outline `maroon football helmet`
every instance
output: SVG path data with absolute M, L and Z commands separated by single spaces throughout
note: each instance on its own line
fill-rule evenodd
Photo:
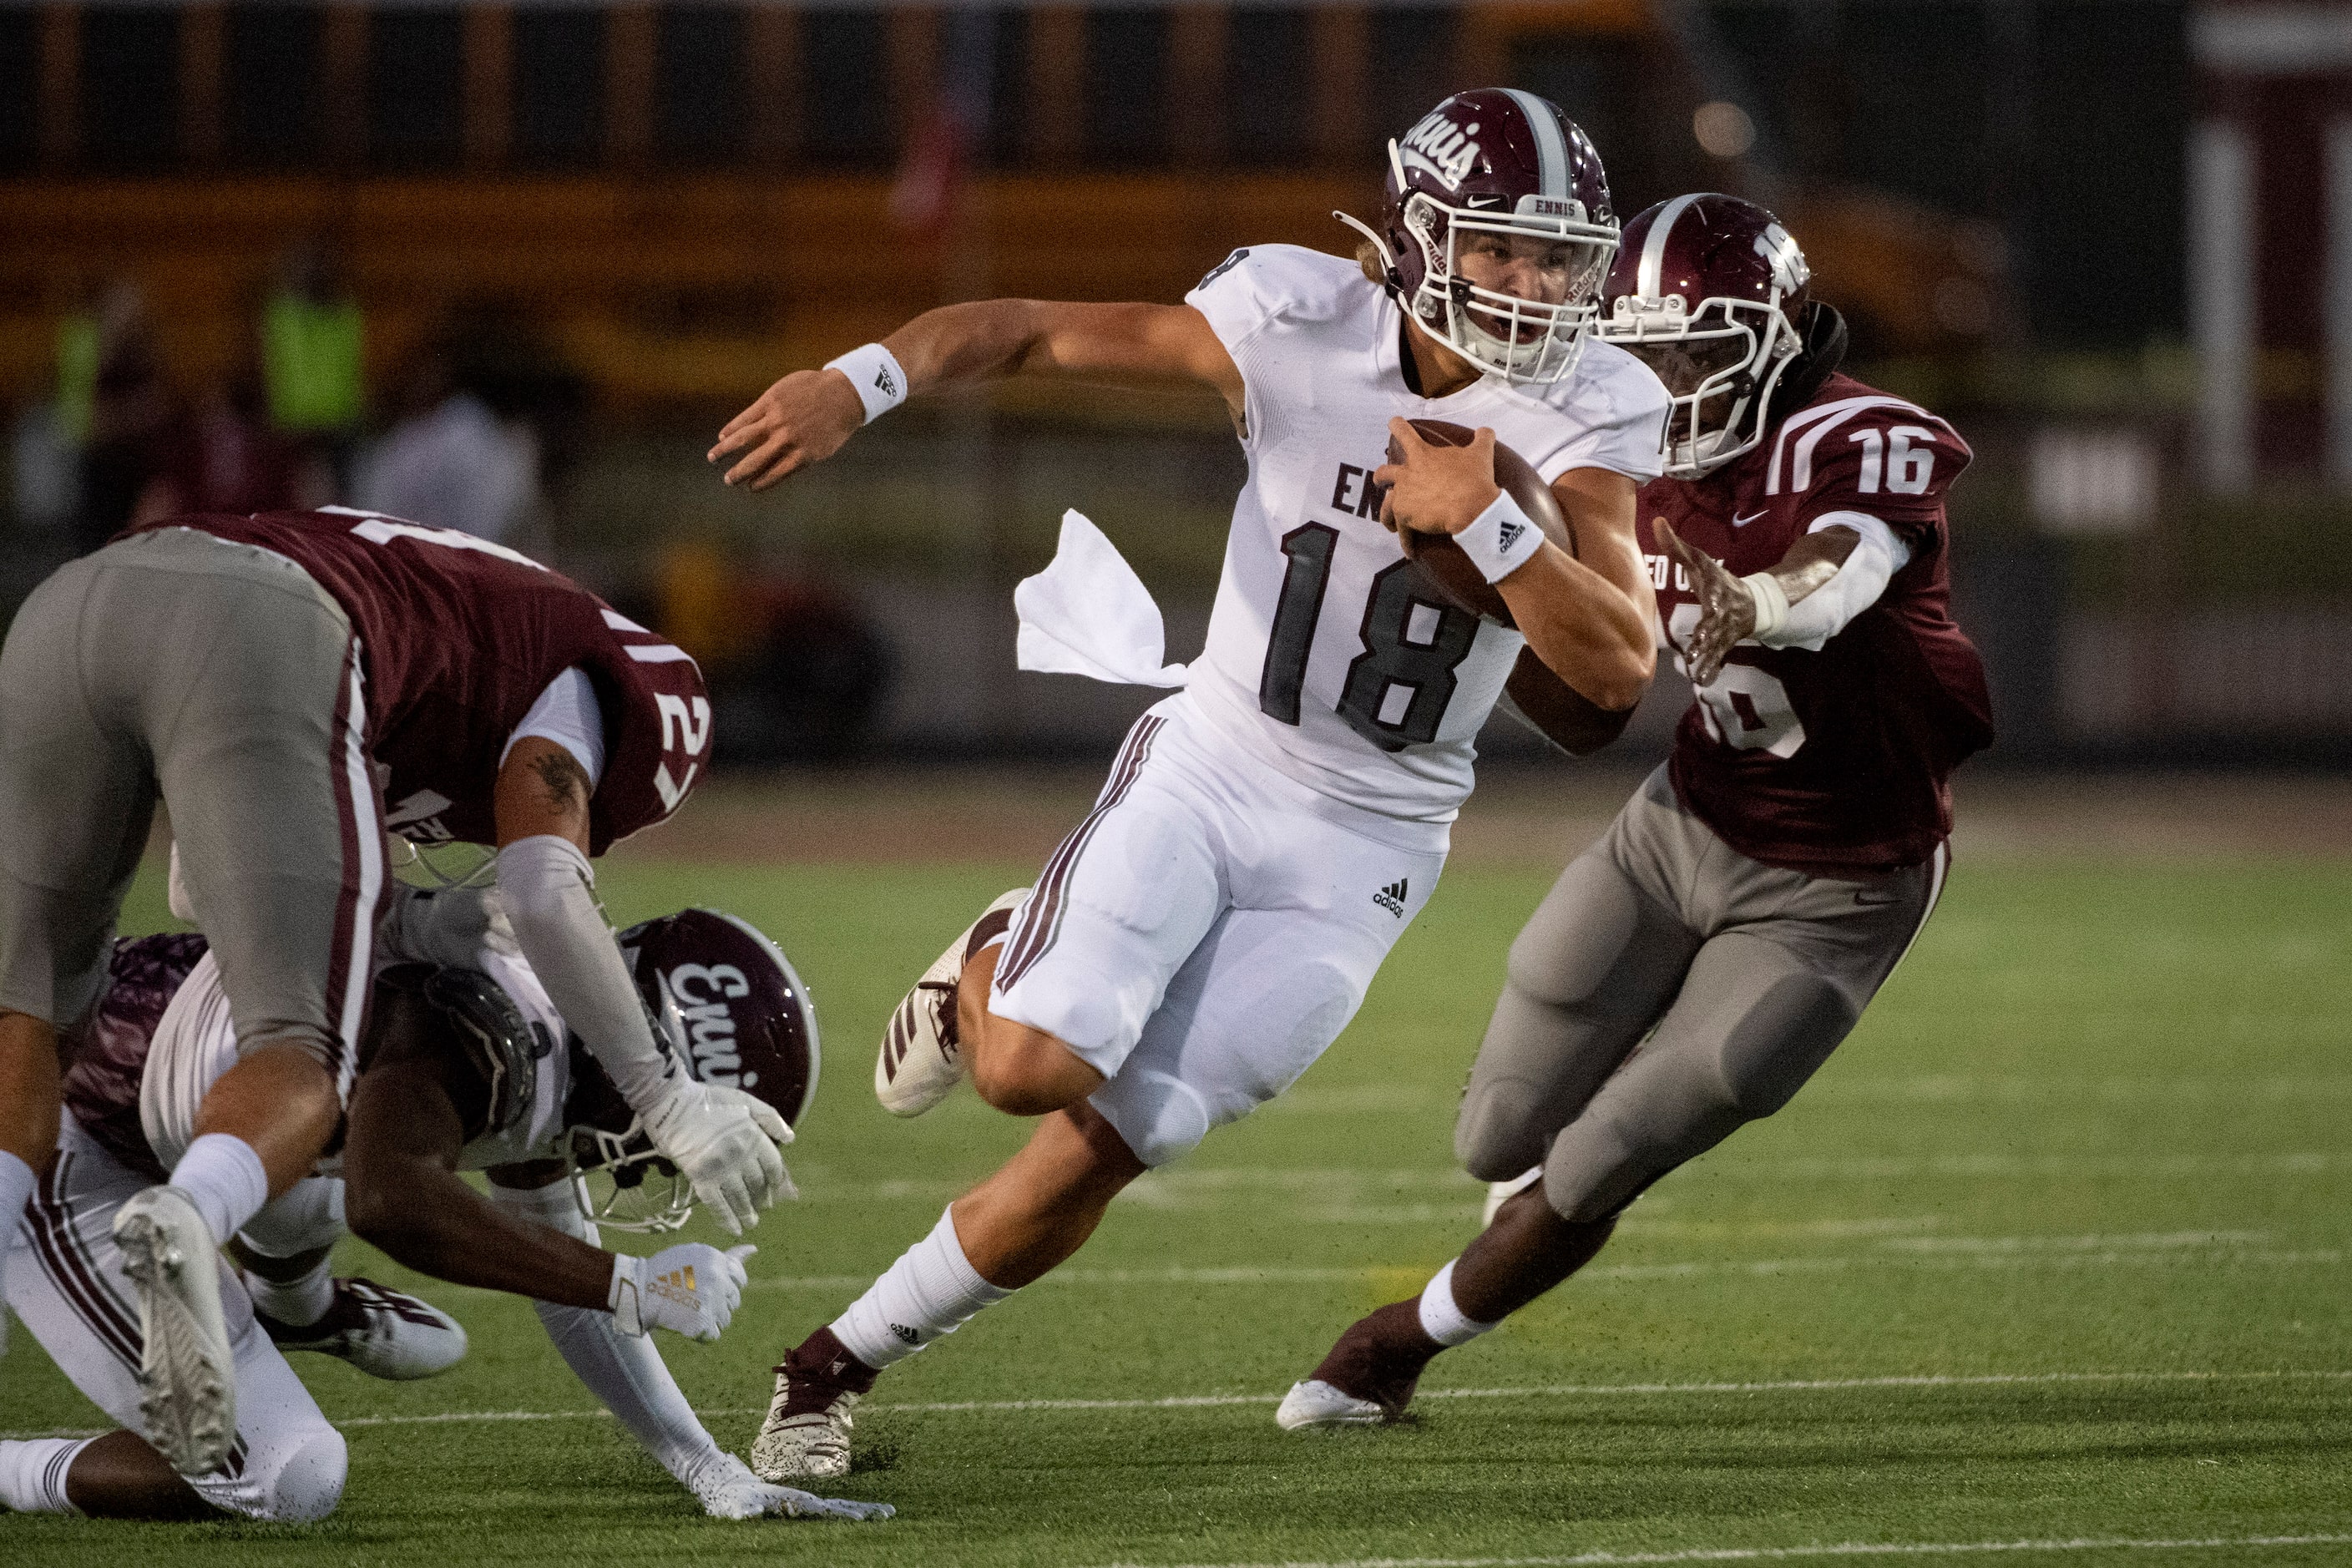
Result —
M 1801 356 L 1810 274 L 1802 251 L 1774 215 L 1755 204 L 1719 194 L 1685 195 L 1652 206 L 1631 220 L 1601 291 L 1606 309 L 1595 334 L 1633 353 L 1656 372 L 1673 397 L 1664 440 L 1665 473 L 1677 478 L 1696 478 L 1756 447 L 1765 436 L 1774 390 Z
M 655 1027 L 656 1039 L 701 1082 L 739 1089 L 766 1101 L 797 1130 L 816 1091 L 821 1060 L 817 1020 L 806 988 L 776 943 L 746 921 L 720 911 L 689 908 L 619 931 L 618 943 Z M 588 1215 L 599 1225 L 626 1230 L 668 1230 L 682 1225 L 694 1205 L 690 1184 L 653 1152 L 651 1143 L 634 1121 L 624 1132 L 576 1127 L 570 1141 L 575 1172 L 599 1168 L 614 1177 L 613 1190 Z
M 1547 100 L 1519 89 L 1483 89 L 1449 96 L 1391 147 L 1383 214 L 1378 231 L 1344 214 L 1337 215 L 1370 238 L 1382 256 L 1389 286 L 1417 327 L 1490 373 L 1521 383 L 1557 382 L 1572 373 L 1599 306 L 1597 291 L 1617 246 L 1618 231 L 1601 161 L 1584 132 Z M 1517 258 L 1533 263 L 1520 289 L 1485 286 L 1465 275 L 1465 260 L 1491 279 Z

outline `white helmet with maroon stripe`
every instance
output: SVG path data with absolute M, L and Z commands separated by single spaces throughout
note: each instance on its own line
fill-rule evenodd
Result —
M 1416 326 L 1488 372 L 1516 383 L 1550 383 L 1571 374 L 1598 308 L 1597 290 L 1617 247 L 1618 230 L 1601 159 L 1585 134 L 1550 101 L 1517 89 L 1483 89 L 1449 96 L 1391 146 L 1383 215 L 1378 231 L 1344 214 L 1336 215 L 1368 237 L 1381 254 L 1388 286 Z M 1507 274 L 1524 279 L 1511 288 L 1493 286 Z
M 1660 376 L 1673 398 L 1664 437 L 1664 472 L 1677 478 L 1696 478 L 1757 447 L 1767 431 L 1774 392 L 1802 354 L 1811 273 L 1797 242 L 1769 211 L 1745 200 L 1715 193 L 1680 195 L 1645 209 L 1626 225 L 1622 244 L 1601 290 L 1606 312 L 1595 334 L 1636 354 Z
M 656 1041 L 699 1081 L 733 1087 L 765 1100 L 797 1131 L 814 1096 L 822 1061 L 817 1020 L 807 989 L 777 945 L 747 921 L 720 911 L 689 908 L 619 931 L 618 942 L 654 1026 Z M 596 1223 L 619 1230 L 667 1230 L 683 1224 L 694 1205 L 690 1185 L 654 1152 L 635 1121 L 622 1133 L 581 1127 L 573 1131 L 574 1164 L 581 1169 L 600 1168 L 614 1177 L 614 1190 L 589 1215 Z

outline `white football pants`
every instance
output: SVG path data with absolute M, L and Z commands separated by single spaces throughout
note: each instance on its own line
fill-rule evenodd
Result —
M 140 1430 L 137 1372 L 142 1348 L 138 1305 L 110 1232 L 120 1205 L 152 1184 L 116 1161 L 68 1116 L 62 1121 L 57 1161 L 42 1181 L 10 1246 L 5 1276 L 8 1305 L 70 1380 L 117 1425 Z M 225 1260 L 221 1263 L 223 1304 L 235 1355 L 237 1434 L 222 1468 L 188 1481 L 205 1500 L 230 1512 L 259 1520 L 304 1523 L 326 1517 L 340 1501 L 347 1466 L 346 1444 L 257 1322 L 241 1283 Z

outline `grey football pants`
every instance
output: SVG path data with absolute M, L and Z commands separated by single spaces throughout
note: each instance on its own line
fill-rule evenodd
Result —
M 1540 1164 L 1549 1204 L 1568 1220 L 1588 1223 L 1613 1214 L 1661 1175 L 1712 1147 L 1742 1124 L 1780 1110 L 1842 1042 L 1931 912 L 1947 865 L 1943 847 L 1924 865 L 1860 882 L 1768 867 L 1737 853 L 1678 804 L 1662 765 L 1595 844 L 1570 865 L 1511 947 L 1507 981 L 1476 1058 L 1456 1126 L 1455 1152 L 1468 1172 L 1486 1181 L 1509 1180 Z
M 103 984 L 119 909 L 143 851 L 158 795 L 168 805 L 185 879 L 219 965 L 241 1047 L 273 1039 L 302 1045 L 348 1089 L 370 991 L 370 952 L 384 874 L 381 815 L 365 751 L 366 713 L 358 647 L 342 608 L 290 559 L 191 530 L 163 529 L 115 542 L 58 571 L 26 599 L 0 649 L 0 1005 L 66 1026 L 84 1015 Z

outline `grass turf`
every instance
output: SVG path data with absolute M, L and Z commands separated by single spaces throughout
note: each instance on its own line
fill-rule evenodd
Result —
M 440 1380 L 386 1385 L 309 1356 L 297 1363 L 352 1443 L 352 1479 L 340 1513 L 320 1527 L 142 1527 L 0 1517 L 0 1562 L 78 1564 L 469 1563 L 1215 1563 L 1379 1559 L 1673 1561 L 1840 1542 L 2064 1542 L 2066 1563 L 2352 1563 L 2352 1353 L 2341 1219 L 2352 1191 L 2344 1028 L 2351 875 L 2338 866 L 1963 865 L 1929 931 L 1854 1036 L 1787 1110 L 1656 1186 L 1589 1273 L 1431 1369 L 1416 1426 L 1385 1432 L 1290 1436 L 1274 1428 L 1271 1403 L 1361 1310 L 1410 1291 L 1471 1235 L 1480 1194 L 1450 1163 L 1451 1110 L 1514 931 L 1546 886 L 1540 875 L 1458 869 L 1399 947 L 1349 1033 L 1289 1095 L 1132 1191 L 1073 1264 L 887 1376 L 860 1423 L 861 1467 L 838 1490 L 897 1503 L 900 1518 L 875 1527 L 709 1522 L 572 1382 L 521 1301 L 419 1283 L 355 1242 L 345 1268 L 424 1289 L 467 1321 L 474 1352 Z M 618 920 L 698 900 L 740 910 L 778 934 L 816 991 L 831 1047 L 822 1098 L 791 1161 L 805 1198 L 769 1216 L 743 1311 L 719 1345 L 662 1344 L 720 1442 L 747 1448 L 775 1359 L 931 1225 L 944 1201 L 1016 1146 L 1024 1128 L 962 1096 L 919 1123 L 891 1121 L 866 1093 L 867 1051 L 901 986 L 964 916 L 1022 868 L 712 868 L 620 862 L 604 882 Z M 93 1427 L 98 1418 L 19 1328 L 0 1375 L 0 1431 Z M 131 924 L 161 913 L 144 883 Z M 1159 1396 L 1229 1401 L 1135 1408 Z

